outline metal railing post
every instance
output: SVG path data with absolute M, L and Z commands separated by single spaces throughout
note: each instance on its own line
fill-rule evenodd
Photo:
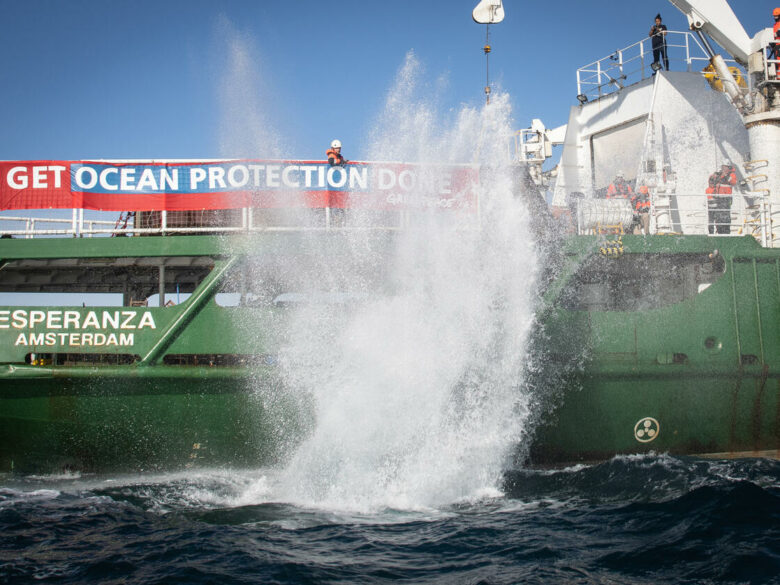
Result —
M 602 83 L 601 78 L 602 80 L 601 62 L 599 60 L 597 63 L 597 73 L 598 93 L 599 97 L 602 97 Z
M 686 61 L 687 72 L 691 72 L 692 67 L 692 63 L 690 55 L 690 45 L 689 43 L 690 33 L 686 33 L 684 36 L 685 41 Z

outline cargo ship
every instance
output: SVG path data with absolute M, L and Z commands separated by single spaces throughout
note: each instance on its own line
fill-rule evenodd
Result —
M 278 353 L 294 303 L 312 301 L 305 281 L 329 281 L 330 294 L 315 299 L 331 312 L 346 311 L 361 298 L 348 282 L 333 282 L 332 262 L 360 261 L 366 290 L 385 288 L 381 259 L 397 234 L 415 223 L 417 213 L 438 208 L 470 234 L 487 228 L 480 213 L 480 168 L 473 165 L 430 166 L 398 163 L 351 163 L 337 168 L 320 161 L 0 161 L 4 210 L 60 210 L 0 217 L 0 293 L 45 296 L 109 295 L 113 306 L 27 304 L 0 308 L 0 472 L 151 470 L 220 465 L 243 466 L 273 465 L 302 433 L 310 414 L 278 374 Z M 688 16 L 692 30 L 666 33 L 672 72 L 653 60 L 649 38 L 577 70 L 577 101 L 564 128 L 548 129 L 538 120 L 517 134 L 513 152 L 517 191 L 539 218 L 537 238 L 543 243 L 548 277 L 541 285 L 526 385 L 539 397 L 533 428 L 517 457 L 536 466 L 604 460 L 617 454 L 658 452 L 713 457 L 776 457 L 780 452 L 780 105 L 776 60 L 767 57 L 771 28 L 749 38 L 725 2 L 671 1 Z M 608 185 L 620 174 L 633 189 L 648 188 L 648 234 L 633 234 L 636 213 L 629 198 L 606 198 Z M 728 196 L 706 192 L 709 175 L 724 164 L 731 165 L 736 179 Z M 362 231 L 366 254 L 349 255 L 354 230 Z M 551 171 L 543 169 L 555 145 L 563 146 L 559 164 Z M 727 61 L 712 51 L 710 37 L 729 53 Z M 729 204 L 712 213 L 719 196 Z M 105 211 L 120 212 L 119 220 L 106 218 Z

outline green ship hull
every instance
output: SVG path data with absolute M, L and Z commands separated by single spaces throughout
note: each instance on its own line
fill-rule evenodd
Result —
M 283 233 L 233 239 L 228 254 L 223 239 L 215 236 L 181 236 L 79 240 L 0 240 L 2 291 L 43 291 L 56 289 L 58 274 L 67 274 L 71 290 L 93 290 L 100 280 L 108 291 L 147 295 L 193 278 L 185 301 L 170 307 L 5 307 L 0 317 L 0 470 L 26 472 L 180 469 L 195 466 L 259 466 L 272 464 L 303 435 L 310 412 L 305 405 L 287 393 L 274 364 L 285 311 L 271 305 L 220 306 L 214 299 L 240 268 L 265 257 L 304 258 L 310 246 L 319 252 L 344 244 L 338 232 L 305 241 Z M 700 236 L 624 236 L 620 255 L 610 253 L 603 237 L 574 235 L 564 242 L 555 278 L 546 286 L 538 311 L 531 359 L 539 365 L 528 383 L 539 404 L 533 433 L 522 455 L 536 465 L 559 465 L 604 459 L 619 454 L 656 452 L 716 456 L 778 456 L 780 439 L 780 252 L 760 247 L 752 237 L 717 239 Z M 110 266 L 113 274 L 133 276 L 113 285 L 99 267 Z M 148 275 L 148 266 L 162 279 L 162 286 Z
M 780 257 L 775 251 L 760 248 L 752 238 L 713 239 L 701 236 L 659 236 L 650 238 L 626 237 L 625 254 L 618 258 L 592 256 L 588 267 L 585 258 L 568 285 L 572 298 L 567 300 L 563 284 L 545 314 L 546 337 L 551 346 L 548 365 L 565 373 L 556 378 L 565 382 L 547 422 L 543 422 L 532 449 L 533 458 L 542 463 L 599 460 L 615 455 L 653 451 L 723 457 L 777 456 L 780 445 L 780 353 Z M 587 253 L 586 236 L 571 241 L 571 259 Z M 587 298 L 586 288 L 594 286 L 603 292 Z

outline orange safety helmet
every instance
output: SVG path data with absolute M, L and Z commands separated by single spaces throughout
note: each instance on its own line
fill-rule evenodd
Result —
M 638 192 L 642 194 L 648 194 L 649 192 L 648 187 L 644 185 L 643 185 L 638 188 Z
M 773 16 L 776 17 L 780 16 L 780 7 L 773 9 Z

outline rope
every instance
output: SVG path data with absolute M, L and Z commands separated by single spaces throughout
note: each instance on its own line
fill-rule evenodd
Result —
M 483 48 L 486 58 L 486 84 L 484 89 L 486 96 L 486 104 L 490 104 L 490 94 L 489 71 L 489 56 L 491 49 L 489 42 L 489 28 L 490 24 L 488 23 L 486 26 L 486 42 Z

